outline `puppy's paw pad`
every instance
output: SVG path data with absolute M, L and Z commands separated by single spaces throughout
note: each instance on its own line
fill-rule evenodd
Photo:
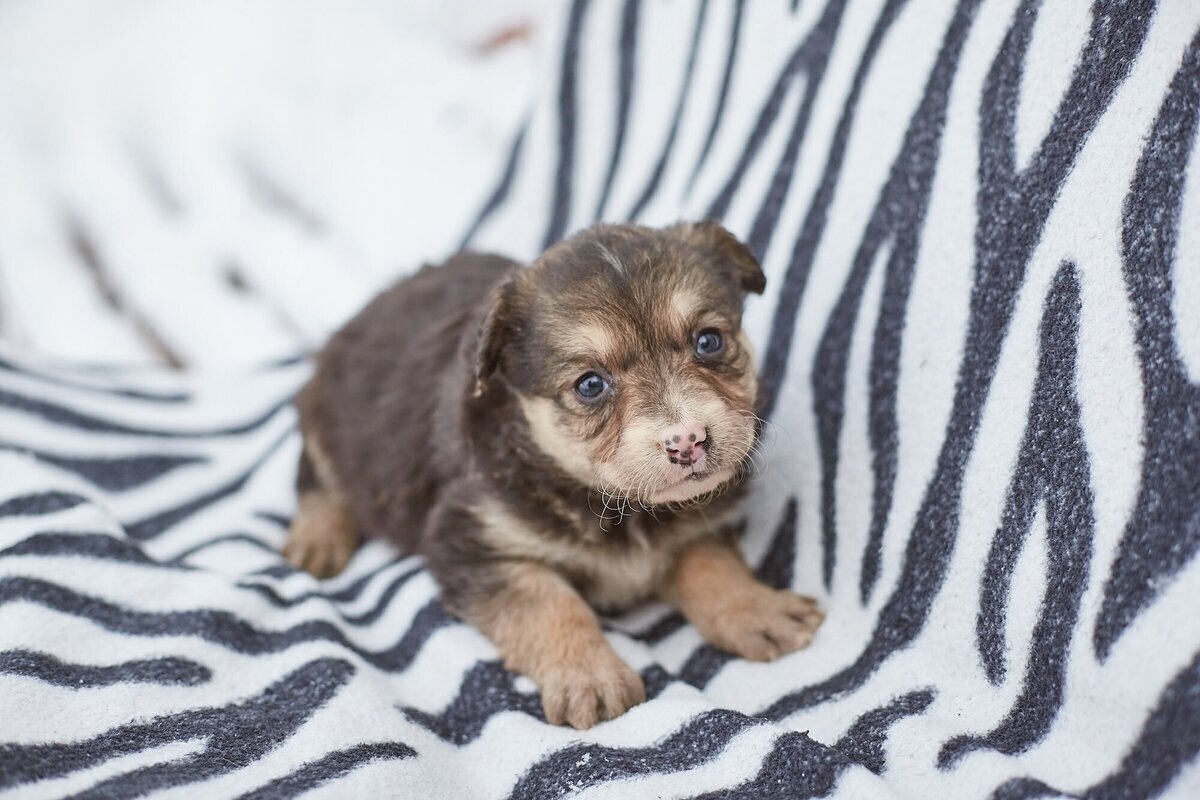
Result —
M 824 619 L 824 614 L 812 599 L 784 590 L 772 590 L 765 587 L 728 609 L 722 617 L 714 644 L 748 660 L 769 661 L 808 646 Z
M 555 724 L 567 724 L 577 729 L 587 729 L 599 722 L 615 719 L 633 706 L 644 702 L 646 698 L 645 688 L 641 677 L 615 655 L 561 670 L 543 679 L 541 689 L 544 713 L 548 722 Z

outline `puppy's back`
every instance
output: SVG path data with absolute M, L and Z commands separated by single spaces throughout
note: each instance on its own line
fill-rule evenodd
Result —
M 333 336 L 318 357 L 316 372 L 297 401 L 311 475 L 326 488 L 336 492 L 361 534 L 387 537 L 413 550 L 438 486 L 453 478 L 458 465 L 453 459 L 438 458 L 435 438 L 457 435 L 459 406 L 470 373 L 459 353 L 463 336 L 477 330 L 488 294 L 517 264 L 502 257 L 464 253 L 437 267 L 427 267 L 385 291 Z M 345 475 L 355 475 L 353 482 L 341 479 Z

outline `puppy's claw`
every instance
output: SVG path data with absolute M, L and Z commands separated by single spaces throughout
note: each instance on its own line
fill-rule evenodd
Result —
M 726 607 L 706 634 L 706 638 L 717 647 L 752 661 L 769 661 L 808 646 L 824 619 L 824 614 L 812 599 L 784 590 L 774 590 L 764 586 L 760 586 Z
M 587 729 L 600 722 L 616 718 L 633 706 L 646 701 L 645 688 L 641 677 L 610 650 L 606 653 L 602 651 L 592 660 L 583 659 L 550 675 L 544 676 L 541 682 L 541 692 L 545 717 L 552 724 L 568 724 L 577 729 Z

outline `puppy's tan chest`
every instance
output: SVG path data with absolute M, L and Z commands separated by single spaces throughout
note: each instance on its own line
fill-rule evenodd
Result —
M 603 611 L 618 611 L 652 596 L 667 578 L 677 554 L 677 548 L 661 545 L 657 546 L 635 542 L 621 548 L 588 548 L 589 551 L 570 553 L 559 565 L 568 574 L 591 605 Z
M 567 576 L 590 604 L 602 611 L 618 611 L 653 596 L 667 578 L 682 547 L 707 533 L 706 527 L 682 521 L 675 525 L 657 526 L 650 532 L 638 518 L 626 519 L 622 530 L 603 534 L 598 527 L 584 535 L 568 531 L 540 531 L 511 513 L 498 501 L 485 501 L 475 508 L 476 514 L 483 524 L 488 545 L 508 558 L 529 559 L 551 566 Z

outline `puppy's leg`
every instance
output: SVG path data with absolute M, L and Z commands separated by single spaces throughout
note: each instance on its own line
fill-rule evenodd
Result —
M 807 646 L 825 617 L 812 599 L 784 590 L 777 590 L 760 583 L 751 573 L 740 556 L 732 547 L 714 539 L 705 539 L 690 546 L 680 555 L 665 594 L 712 645 L 750 660 L 767 661 Z
M 359 545 L 359 536 L 335 491 L 325 487 L 307 452 L 302 455 L 297 483 L 299 494 L 298 508 L 290 527 L 288 540 L 283 549 L 283 555 L 293 566 L 307 571 L 319 578 L 326 578 L 338 574 L 345 566 Z
M 553 724 L 567 723 L 578 729 L 586 729 L 600 721 L 613 719 L 646 699 L 643 680 L 615 652 L 604 637 L 594 612 L 571 586 L 555 571 L 534 562 L 522 562 L 498 567 L 503 587 L 488 599 L 476 603 L 467 616 L 497 647 L 507 668 L 531 677 L 540 689 L 546 719 Z

